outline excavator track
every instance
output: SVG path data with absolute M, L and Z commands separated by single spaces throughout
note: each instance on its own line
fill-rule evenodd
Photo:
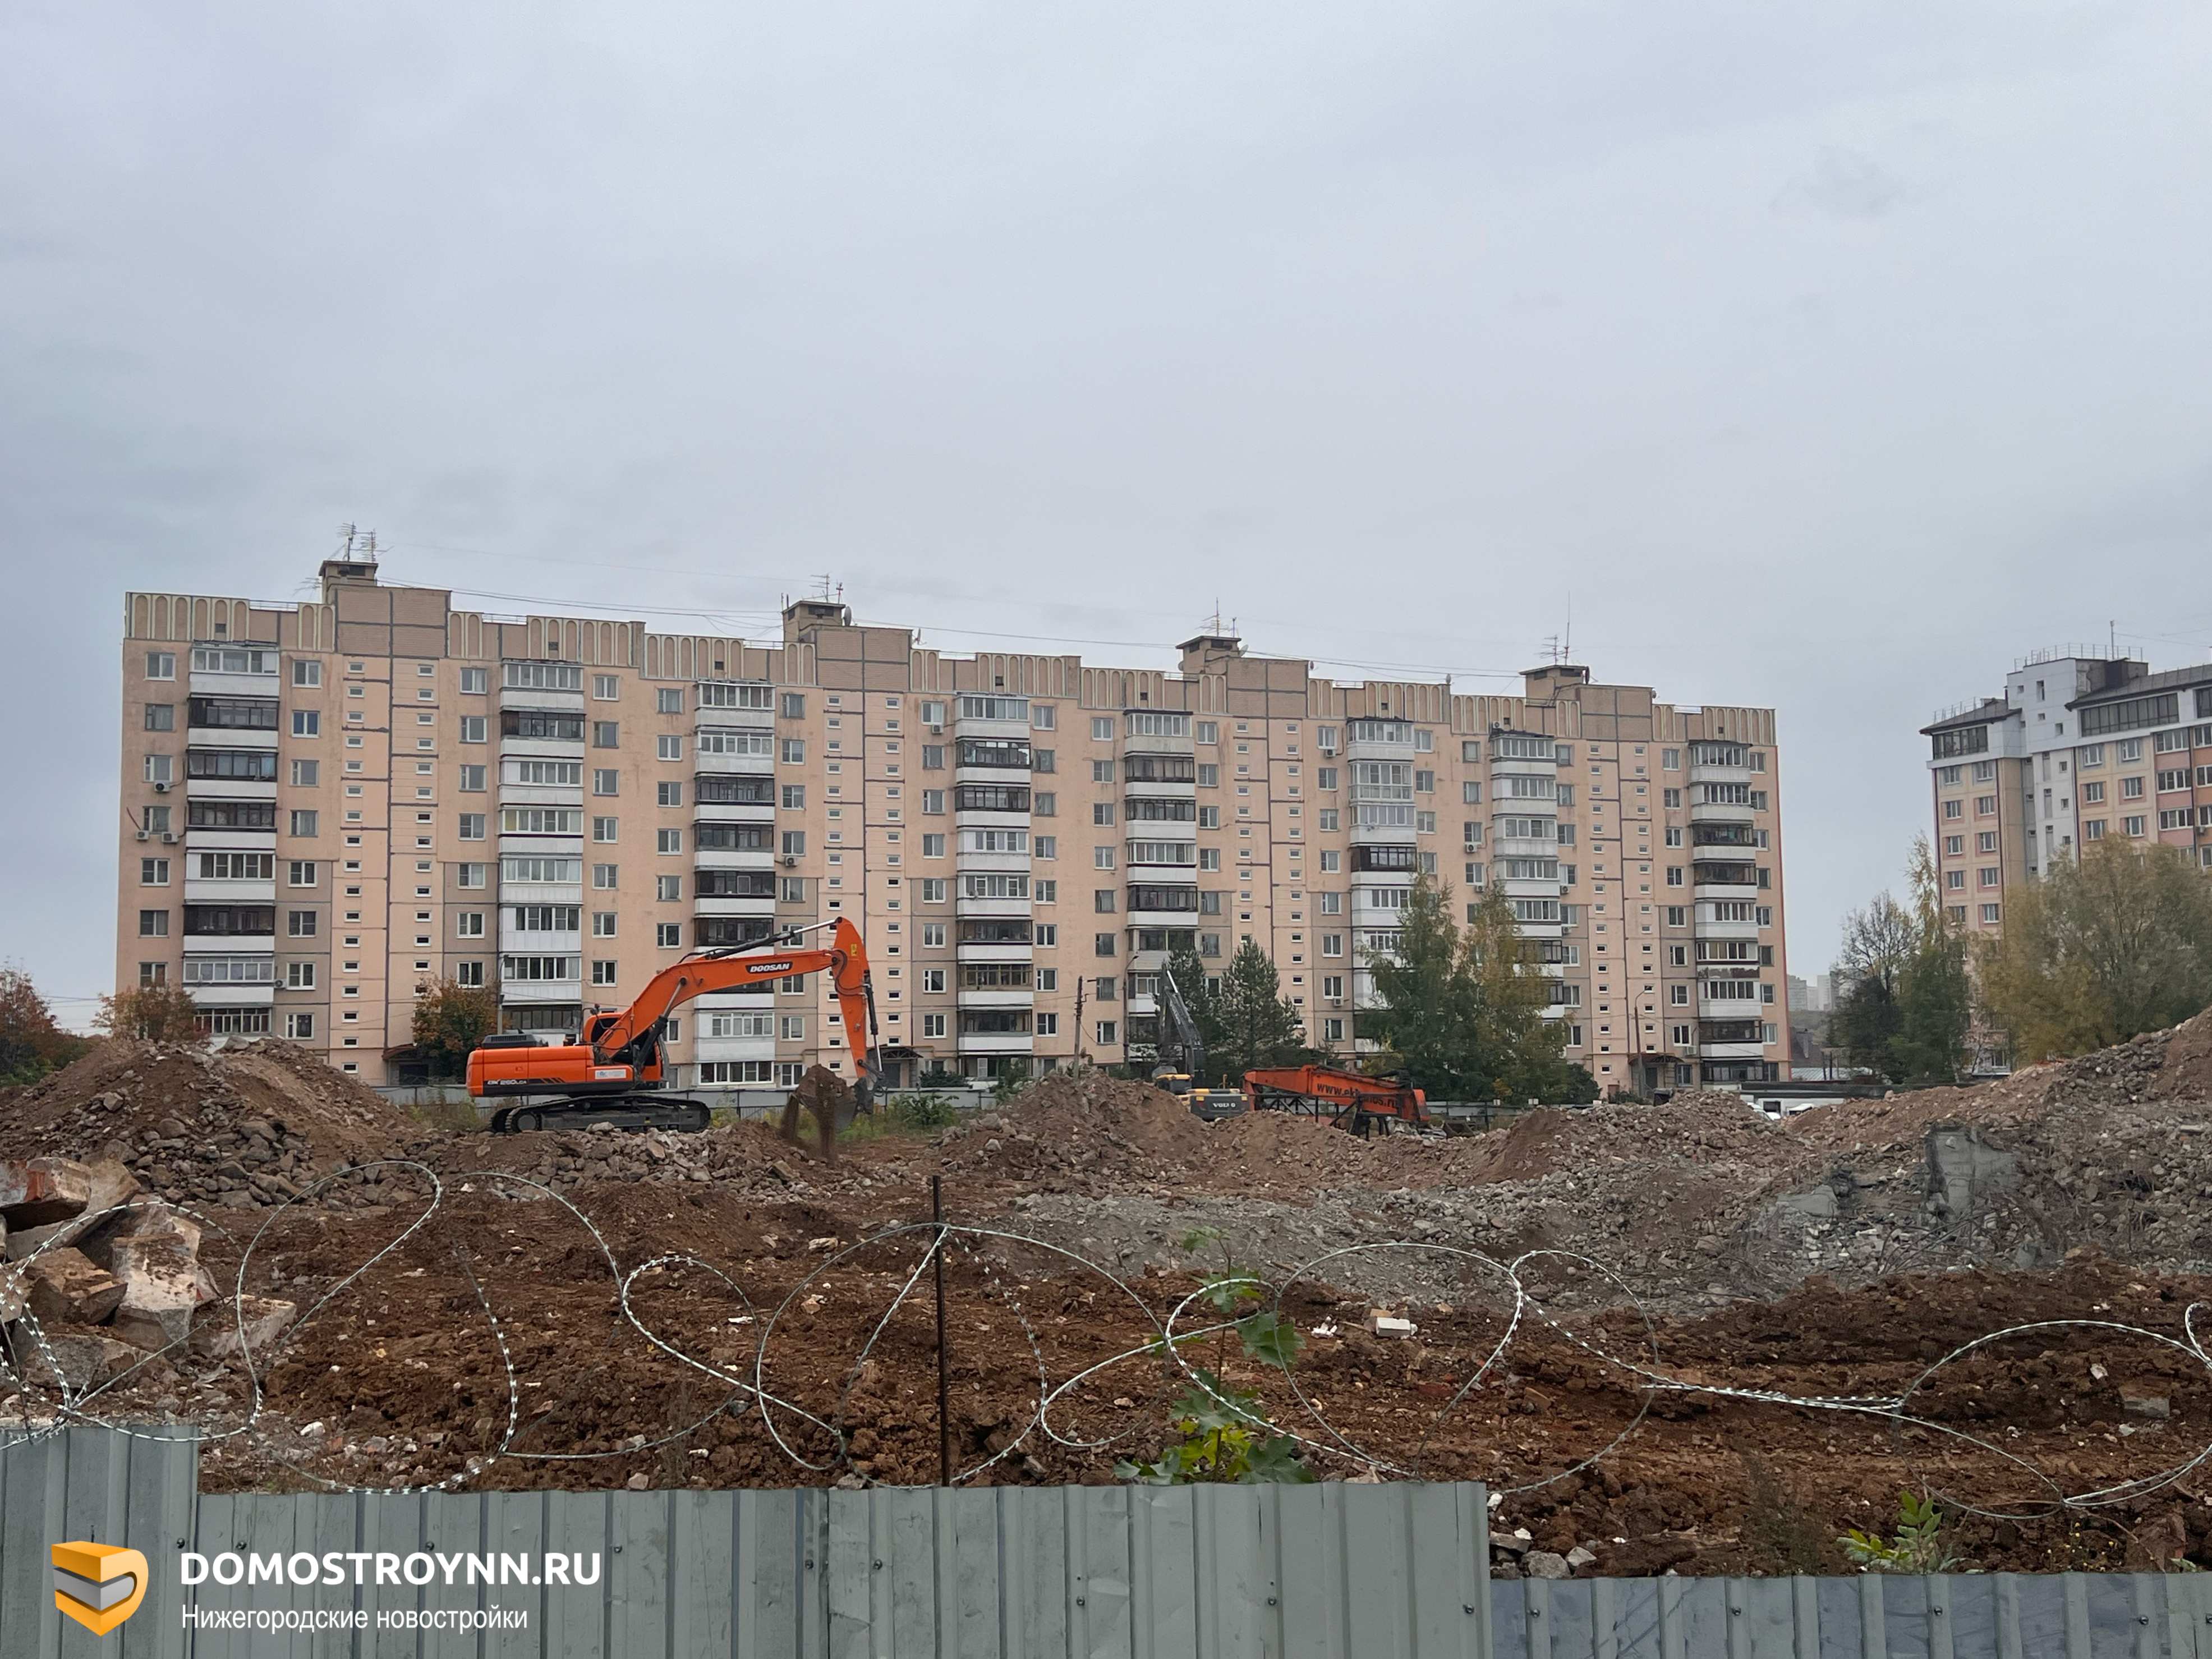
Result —
M 516 1133 L 547 1129 L 575 1130 L 606 1124 L 634 1132 L 657 1129 L 680 1132 L 702 1132 L 711 1126 L 711 1110 L 706 1103 L 687 1097 L 658 1094 L 587 1097 L 504 1107 L 493 1112 L 488 1126 L 494 1133 Z

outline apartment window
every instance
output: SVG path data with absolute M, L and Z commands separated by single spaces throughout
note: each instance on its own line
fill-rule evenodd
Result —
M 1669 986 L 1669 1003 L 1673 1006 L 1687 1006 L 1690 1001 L 1688 985 L 1677 982 Z
M 786 738 L 781 741 L 780 747 L 780 760 L 787 764 L 799 764 L 804 763 L 805 757 L 805 744 L 803 738 Z
M 2142 816 L 2130 816 L 2123 819 L 2123 831 L 2127 836 L 2140 838 L 2146 835 L 2146 818 Z
M 941 922 L 925 922 L 921 925 L 921 944 L 925 948 L 943 947 L 946 942 L 946 925 Z M 1037 942 L 1041 944 L 1049 942 L 1040 938 Z
M 804 856 L 805 850 L 805 835 L 804 831 L 795 830 L 787 830 L 781 833 L 780 842 L 781 856 L 792 858 Z
M 293 759 L 289 766 L 291 786 L 297 787 L 313 787 L 319 785 L 319 765 L 318 761 L 310 759 Z
M 680 854 L 683 850 L 683 833 L 680 829 L 663 828 L 656 831 L 657 852 L 663 854 Z
M 1977 851 L 1985 854 L 1995 853 L 1997 849 L 1997 836 L 1996 831 L 1981 831 L 1977 834 Z
M 920 902 L 926 903 L 940 903 L 946 901 L 948 888 L 946 878 L 922 878 L 920 882 L 921 895 Z
M 170 879 L 170 860 L 166 858 L 143 858 L 141 861 L 141 884 L 149 886 L 167 886 Z
M 2141 738 L 2129 738 L 2118 741 L 2114 746 L 2116 761 L 2119 763 L 2133 763 L 2140 759 L 2142 751 Z
M 486 915 L 484 912 L 468 911 L 455 913 L 455 932 L 458 938 L 473 939 L 484 937 L 486 933 Z
M 1220 827 L 1220 808 L 1217 806 L 1201 806 L 1198 808 L 1197 823 L 1200 829 L 1217 829 Z M 1325 830 L 1333 830 L 1336 827 L 1334 821 L 1335 814 L 1334 809 L 1324 809 L 1321 814 L 1321 828 Z
M 1952 870 L 1946 872 L 1946 886 L 1953 890 L 1963 890 L 1966 884 L 1966 872 L 1963 870 Z
M 594 816 L 592 820 L 592 839 L 596 843 L 612 843 L 617 840 L 618 818 L 611 816 Z
M 782 809 L 787 811 L 803 810 L 805 804 L 805 785 L 787 784 L 781 787 L 781 803 Z
M 1945 819 L 1955 821 L 1964 817 L 1964 804 L 1960 799 L 1946 799 L 1942 804 L 1942 815 Z
M 1324 957 L 1337 957 L 1344 955 L 1343 935 L 1340 933 L 1322 933 L 1320 937 L 1320 954 Z
M 1093 759 L 1091 765 L 1091 779 L 1093 782 L 1112 782 L 1115 775 L 1115 762 L 1110 758 Z
M 1110 933 L 1094 933 L 1094 956 L 1101 957 L 1112 957 L 1117 954 L 1117 935 Z
M 1101 914 L 1111 914 L 1115 912 L 1117 908 L 1117 896 L 1115 890 L 1109 889 L 1094 890 L 1094 912 Z
M 1091 735 L 1094 741 L 1110 742 L 1115 735 L 1115 723 L 1111 717 L 1092 717 L 1091 723 Z
M 1664 925 L 1670 927 L 1681 927 L 1686 924 L 1686 906 L 1668 906 L 1664 908 Z
M 458 816 L 458 838 L 465 841 L 472 840 L 480 841 L 486 839 L 487 816 L 483 813 L 464 813 Z
M 461 863 L 454 866 L 456 886 L 465 889 L 486 887 L 488 879 L 488 866 L 483 863 Z
M 1111 802 L 1094 802 L 1093 806 L 1093 823 L 1095 826 L 1111 827 L 1115 822 L 1115 805 Z
M 150 680 L 174 680 L 176 677 L 176 658 L 174 653 L 156 651 L 146 653 L 144 677 Z
M 319 811 L 312 809 L 294 809 L 289 812 L 289 832 L 294 837 L 312 838 L 319 836 Z
M 682 895 L 682 877 L 678 875 L 659 875 L 655 878 L 657 901 L 665 902 L 680 901 Z
M 1998 887 L 2001 884 L 2001 871 L 1996 867 L 1982 867 L 1978 872 L 1979 885 L 1984 888 Z
M 655 690 L 656 712 L 663 714 L 684 713 L 684 694 L 681 687 L 659 687 Z
M 319 918 L 316 911 L 295 909 L 287 912 L 287 935 L 295 938 L 313 938 L 319 935 Z
M 2123 799 L 2141 799 L 2145 793 L 2145 781 L 2140 776 L 2132 776 L 2122 780 L 2121 794 Z
M 1196 784 L 1202 787 L 1218 787 L 1218 765 L 1215 763 L 1200 763 L 1196 768 Z
M 1095 1040 L 1100 1046 L 1115 1046 L 1118 1042 L 1118 1023 L 1111 1020 L 1101 1020 L 1095 1023 Z
M 656 923 L 655 927 L 656 945 L 659 948 L 679 948 L 682 943 L 681 933 L 681 925 L 678 923 Z
M 482 715 L 462 715 L 459 719 L 459 741 L 471 744 L 486 743 L 488 737 L 488 717 Z
M 592 678 L 592 696 L 595 701 L 617 701 L 620 694 L 619 677 L 609 674 L 595 674 Z
M 288 865 L 288 885 L 294 888 L 313 888 L 319 884 L 319 867 L 316 862 L 310 860 L 289 860 Z
M 312 738 L 319 735 L 319 711 L 312 709 L 294 709 L 291 714 L 291 734 L 295 738 Z

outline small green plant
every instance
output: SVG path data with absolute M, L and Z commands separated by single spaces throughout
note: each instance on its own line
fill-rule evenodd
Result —
M 995 1105 L 1003 1106 L 1010 1103 L 1028 1088 L 1032 1081 L 1027 1060 L 1020 1058 L 1008 1060 L 1006 1070 L 994 1081 L 993 1099 Z
M 919 1093 L 895 1096 L 889 1103 L 889 1113 L 896 1122 L 909 1129 L 926 1131 L 950 1127 L 957 1120 L 957 1109 L 951 1096 L 939 1093 Z
M 1942 1519 L 1940 1507 L 1935 1500 L 1907 1490 L 1900 1493 L 1898 1527 L 1890 1539 L 1853 1528 L 1838 1542 L 1851 1562 L 1865 1571 L 1919 1575 L 1943 1572 L 1956 1565 L 1956 1558 L 1944 1555 L 1940 1535 Z
M 1150 1462 L 1126 1459 L 1116 1465 L 1117 1478 L 1139 1483 L 1171 1485 L 1202 1482 L 1303 1484 L 1317 1478 L 1300 1459 L 1297 1440 L 1273 1430 L 1257 1393 L 1236 1388 L 1224 1379 L 1221 1367 L 1233 1352 L 1286 1369 L 1297 1354 L 1300 1339 L 1296 1325 L 1269 1310 L 1239 1310 L 1261 1299 L 1255 1277 L 1237 1264 L 1218 1229 L 1200 1228 L 1186 1234 L 1179 1243 L 1185 1254 L 1199 1255 L 1218 1246 L 1219 1265 L 1202 1282 L 1195 1298 L 1224 1317 L 1214 1331 L 1155 1339 L 1154 1348 L 1164 1354 L 1187 1343 L 1209 1342 L 1215 1364 L 1194 1370 L 1194 1383 L 1171 1407 L 1170 1427 L 1182 1437 Z

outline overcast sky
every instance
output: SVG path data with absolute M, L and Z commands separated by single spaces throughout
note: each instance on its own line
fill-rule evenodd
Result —
M 90 998 L 112 975 L 120 592 L 134 586 L 296 599 L 345 519 L 378 529 L 390 579 L 454 586 L 491 610 L 602 608 L 675 628 L 685 606 L 763 635 L 779 595 L 830 572 L 866 620 L 917 623 L 948 650 L 1012 640 L 1157 665 L 1218 599 L 1257 650 L 1462 674 L 1462 690 L 1507 690 L 1571 612 L 1577 659 L 1672 700 L 1778 707 L 1792 969 L 1826 966 L 1841 911 L 1896 879 L 1927 806 L 1921 726 L 1936 706 L 1991 690 L 2021 653 L 2108 631 L 2161 667 L 2203 659 L 2212 635 L 2212 10 L 2199 3 L 1546 0 L 1545 3 L 884 4 L 167 5 L 15 0 L 0 12 L 0 550 L 9 574 L 0 946 L 58 997 Z

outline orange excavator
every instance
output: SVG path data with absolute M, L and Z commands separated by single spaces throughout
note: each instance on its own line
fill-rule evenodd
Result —
M 1322 1066 L 1251 1070 L 1243 1074 L 1247 1104 L 1253 1110 L 1278 1110 L 1323 1117 L 1364 1139 L 1375 1127 L 1402 1122 L 1418 1129 L 1427 1123 L 1425 1093 L 1403 1079 L 1380 1078 Z
M 606 1123 L 626 1128 L 705 1129 L 711 1121 L 708 1105 L 691 1097 L 657 1092 L 663 1077 L 662 1023 L 679 1006 L 702 994 L 820 972 L 831 975 L 845 1035 L 854 1060 L 856 1100 L 863 1111 L 883 1074 L 876 1047 L 877 1022 L 866 954 L 860 934 L 849 921 L 838 919 L 827 947 L 801 947 L 799 940 L 817 928 L 796 929 L 744 947 L 691 954 L 659 972 L 634 1002 L 617 1012 L 594 1011 L 586 1016 L 579 1043 L 545 1046 L 519 1032 L 489 1036 L 468 1058 L 468 1087 L 473 1097 L 553 1096 L 495 1110 L 489 1127 L 496 1133 Z

